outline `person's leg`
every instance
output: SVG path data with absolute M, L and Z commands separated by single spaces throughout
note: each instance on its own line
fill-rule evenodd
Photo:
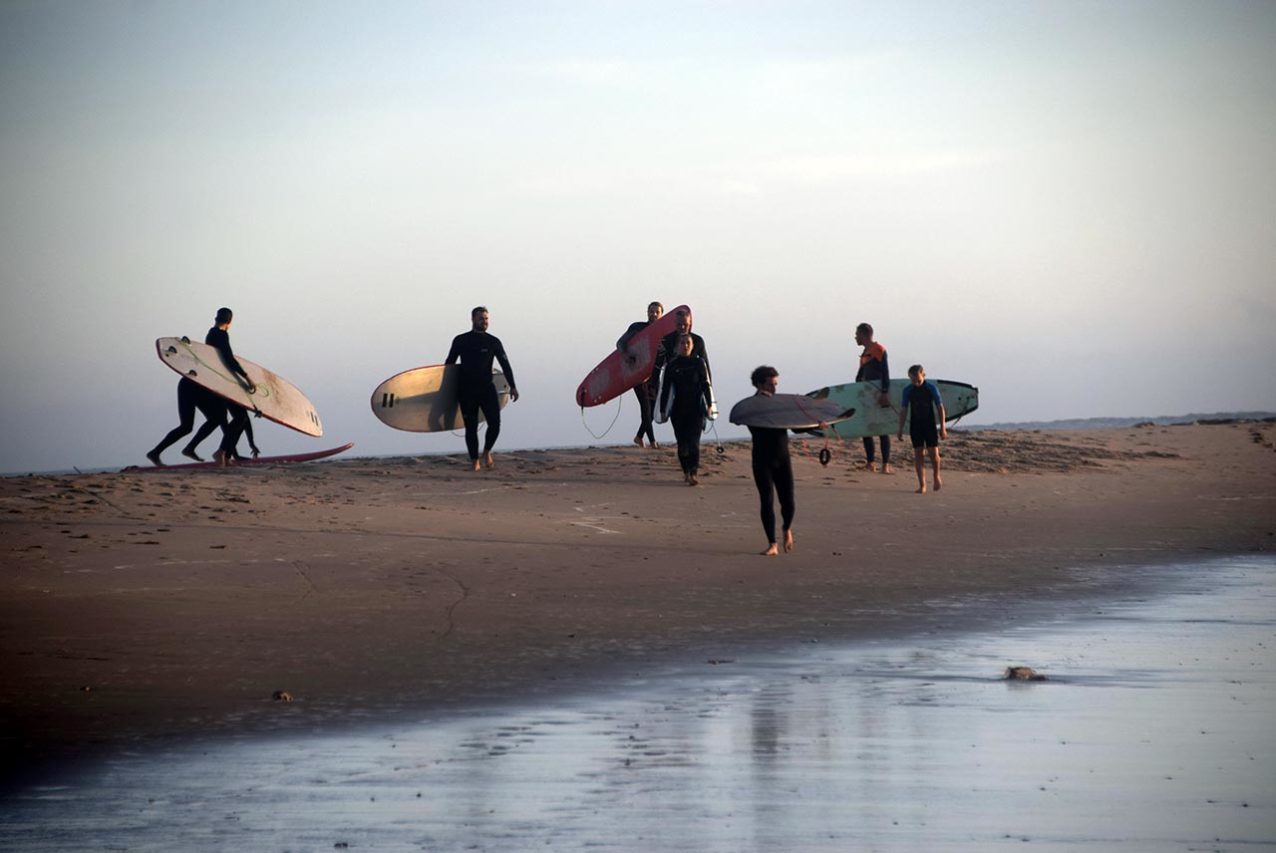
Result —
M 220 428 L 224 430 L 227 414 L 227 405 L 223 400 L 210 392 L 198 396 L 194 404 L 205 417 L 205 421 L 196 432 L 194 437 L 188 442 L 181 452 L 184 456 L 199 461 L 203 461 L 196 451 L 197 446 L 213 432 Z
M 489 467 L 493 467 L 494 463 L 491 452 L 499 436 L 501 427 L 501 412 L 498 392 L 493 384 L 486 389 L 480 398 L 479 404 L 487 424 L 483 452 L 484 463 Z
M 924 457 L 925 451 L 923 445 L 914 439 L 915 468 L 919 484 L 917 493 L 924 494 L 926 490 L 925 482 L 924 461 Z
M 479 406 L 478 400 L 474 395 L 463 392 L 458 392 L 458 405 L 463 420 L 465 440 L 468 455 L 472 463 L 474 470 L 479 470 L 479 448 L 477 431 Z
M 691 419 L 689 426 L 689 481 L 691 485 L 698 485 L 698 473 L 700 458 L 700 442 L 703 431 L 703 420 L 700 416 Z
M 882 464 L 882 473 L 887 474 L 893 473 L 890 463 L 891 453 L 891 439 L 889 435 L 884 435 L 880 437 Z
M 794 546 L 792 526 L 796 511 L 793 474 L 790 460 L 786 458 L 774 472 L 774 481 L 780 504 L 784 538 L 784 548 L 785 552 L 791 552 Z
M 229 464 L 236 446 L 242 434 L 248 415 L 247 410 L 240 406 L 231 407 L 229 422 L 223 428 L 223 436 L 222 441 L 214 456 L 218 463 L 223 466 Z
M 183 378 L 179 383 L 177 389 L 179 416 L 179 425 L 170 431 L 146 456 L 156 466 L 162 465 L 160 454 L 166 449 L 181 438 L 192 431 L 195 413 L 195 399 L 194 390 L 197 386 L 188 379 Z
M 778 551 L 775 532 L 775 515 L 773 503 L 773 496 L 774 486 L 771 469 L 765 465 L 754 463 L 753 468 L 753 474 L 760 501 L 760 515 L 763 528 L 768 540 L 768 548 L 761 554 L 766 555 L 776 555 Z
M 932 460 L 933 478 L 933 487 L 936 492 L 942 488 L 940 452 L 938 443 L 928 449 Z
M 672 419 L 677 445 L 677 450 L 680 466 L 685 478 L 689 483 L 691 475 L 691 461 L 693 434 L 693 426 L 688 418 L 675 415 Z
M 647 394 L 647 389 L 644 382 L 633 389 L 634 394 L 638 401 L 640 412 L 640 424 L 633 441 L 639 447 L 643 447 L 644 436 L 649 434 L 651 430 L 651 402 Z
M 866 461 L 864 466 L 866 470 L 871 471 L 875 470 L 875 452 L 873 440 L 871 436 L 863 437 L 863 443 L 865 450 Z

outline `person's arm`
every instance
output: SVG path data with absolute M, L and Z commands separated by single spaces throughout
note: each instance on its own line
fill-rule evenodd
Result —
M 444 364 L 449 365 L 455 364 L 460 353 L 460 342 L 463 336 L 458 334 L 453 340 Z
M 888 402 L 890 387 L 890 378 L 888 364 L 888 354 L 884 348 L 881 354 L 881 391 L 883 396 L 887 397 Z
M 243 367 L 238 361 L 234 354 L 230 344 L 229 335 L 223 330 L 217 330 L 221 333 L 214 337 L 214 344 L 223 362 L 233 373 L 241 377 L 249 393 L 255 392 L 256 388 L 255 384 L 248 375 Z
M 512 370 L 502 344 L 498 340 L 494 342 L 495 344 L 494 353 L 505 375 L 506 380 L 509 385 L 511 402 L 515 401 L 519 398 L 519 394 L 516 388 L 515 381 Z
M 628 328 L 616 342 L 616 347 L 619 352 L 627 354 L 629 341 L 640 331 L 650 324 L 643 322 L 636 322 L 631 324 Z
M 948 437 L 946 425 L 946 411 L 938 387 L 932 383 L 927 383 L 930 388 L 932 400 L 935 406 L 939 418 L 938 429 L 940 438 L 945 439 Z
M 697 352 L 704 364 L 708 380 L 711 381 L 712 377 L 711 365 L 707 354 L 707 350 L 703 338 L 697 336 L 695 341 Z

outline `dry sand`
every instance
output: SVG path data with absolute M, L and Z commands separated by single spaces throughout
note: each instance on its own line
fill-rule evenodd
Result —
M 1240 423 L 1064 432 L 956 432 L 945 446 L 945 489 L 916 496 L 909 447 L 897 448 L 894 476 L 862 472 L 860 442 L 835 444 L 828 468 L 814 458 L 823 441 L 796 443 L 797 551 L 766 559 L 746 444 L 706 445 L 701 486 L 684 486 L 671 449 L 605 448 L 503 453 L 495 470 L 472 474 L 462 456 L 351 460 L 265 469 L 0 478 L 0 719 L 6 780 L 50 757 L 162 737 L 283 729 L 570 688 L 602 669 L 633 671 L 674 655 L 732 656 L 754 641 L 832 640 L 929 628 L 959 630 L 964 619 L 1012 617 L 1017 608 L 1103 591 L 1094 578 L 1120 587 L 1123 567 L 1276 547 L 1276 423 Z M 984 608 L 931 608 L 936 600 L 997 594 Z M 272 701 L 280 689 L 297 701 Z

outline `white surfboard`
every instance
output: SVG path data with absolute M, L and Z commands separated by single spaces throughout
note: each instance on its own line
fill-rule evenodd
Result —
M 880 400 L 880 382 L 860 382 L 829 386 L 808 393 L 809 398 L 832 402 L 851 412 L 851 417 L 833 426 L 833 431 L 839 436 L 846 438 L 895 434 L 898 428 L 899 412 L 904 388 L 911 384 L 909 379 L 895 379 L 890 381 L 889 405 L 882 406 Z M 967 383 L 945 380 L 929 380 L 938 387 L 945 407 L 947 419 L 951 421 L 976 410 L 978 406 L 978 388 Z
M 241 356 L 235 356 L 257 388 L 251 394 L 238 377 L 225 364 L 216 348 L 206 344 L 193 342 L 185 337 L 163 337 L 156 340 L 156 348 L 160 360 L 180 375 L 232 402 L 251 410 L 272 421 L 311 436 L 322 436 L 322 424 L 314 406 L 296 386 L 269 370 Z
M 448 431 L 464 427 L 457 398 L 457 385 L 460 369 L 458 365 L 432 365 L 412 369 L 395 375 L 378 385 L 371 397 L 371 408 L 377 418 L 392 428 L 414 432 Z M 509 402 L 509 386 L 502 371 L 493 370 L 493 380 L 497 390 L 499 404 L 502 408 Z M 485 420 L 480 409 L 479 420 Z

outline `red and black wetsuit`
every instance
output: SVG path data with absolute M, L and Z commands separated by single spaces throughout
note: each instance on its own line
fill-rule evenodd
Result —
M 879 382 L 882 393 L 889 394 L 890 380 L 886 349 L 881 343 L 871 342 L 864 349 L 860 357 L 860 365 L 856 375 L 855 382 Z M 891 445 L 889 435 L 881 435 L 880 440 L 883 466 L 889 465 Z M 863 439 L 867 463 L 872 464 L 875 459 L 874 447 L 872 437 L 868 436 Z

